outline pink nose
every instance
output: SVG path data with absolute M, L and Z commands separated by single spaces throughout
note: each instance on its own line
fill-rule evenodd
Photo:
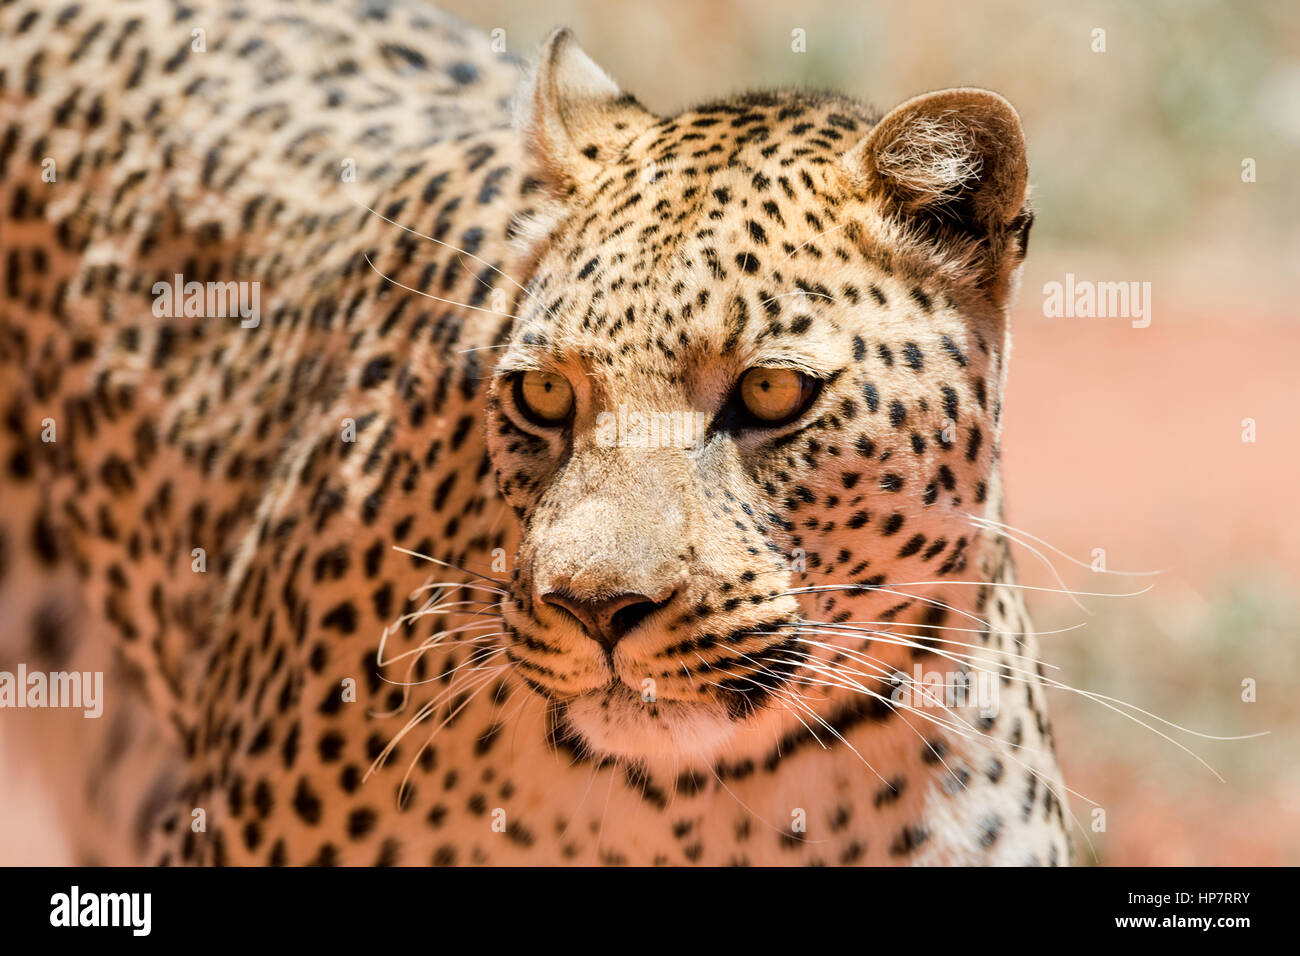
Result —
M 610 650 L 634 627 L 655 611 L 665 606 L 671 598 L 658 603 L 644 595 L 636 593 L 625 593 L 601 600 L 583 600 L 559 591 L 551 591 L 542 596 L 543 602 L 559 607 L 578 619 L 590 636 Z

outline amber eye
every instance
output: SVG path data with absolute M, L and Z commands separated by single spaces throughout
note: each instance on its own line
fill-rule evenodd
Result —
M 571 386 L 563 376 L 551 372 L 539 371 L 528 371 L 516 376 L 514 382 L 514 401 L 521 413 L 532 423 L 544 427 L 555 427 L 565 422 L 573 409 L 573 394 Z
M 747 413 L 760 424 L 772 426 L 788 423 L 806 411 L 816 396 L 820 386 L 817 379 L 794 369 L 755 367 L 745 372 L 740 381 L 739 397 Z

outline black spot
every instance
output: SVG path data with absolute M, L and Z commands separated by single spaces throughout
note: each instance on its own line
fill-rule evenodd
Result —
M 299 779 L 293 799 L 293 804 L 295 811 L 302 820 L 311 825 L 315 825 L 319 823 L 321 816 L 321 801 L 304 777 Z
M 940 763 L 949 750 L 946 742 L 940 739 L 930 741 L 926 741 L 923 746 L 921 752 L 921 756 L 923 761 L 928 764 L 933 765 Z
M 920 824 L 904 826 L 891 845 L 890 850 L 891 855 L 898 856 L 910 854 L 926 842 L 930 835 L 929 830 Z
M 941 338 L 941 343 L 943 347 L 953 358 L 959 366 L 964 367 L 968 366 L 968 361 L 966 357 L 949 336 L 945 334 Z
M 33 644 L 35 653 L 52 665 L 55 670 L 62 669 L 69 659 L 73 649 L 74 643 L 67 627 L 67 613 L 63 606 L 53 601 L 46 601 L 36 608 L 32 622 Z
M 355 839 L 362 838 L 372 830 L 375 824 L 376 818 L 375 812 L 367 807 L 362 807 L 352 811 L 348 816 L 347 829 L 349 836 Z
M 327 731 L 320 739 L 318 743 L 318 751 L 322 762 L 332 762 L 340 759 L 345 742 L 344 737 L 335 731 Z
M 370 360 L 363 368 L 360 384 L 362 388 L 372 388 L 380 384 L 388 378 L 391 373 L 393 366 L 392 358 L 386 354 Z
M 998 839 L 1002 825 L 1002 820 L 998 815 L 990 813 L 981 818 L 977 827 L 977 839 L 981 847 L 986 848 L 990 846 Z
M 43 563 L 50 565 L 57 563 L 61 552 L 55 531 L 45 511 L 40 511 L 36 516 L 33 522 L 31 536 L 32 544 L 36 553 Z
M 474 64 L 466 62 L 460 62 L 451 65 L 447 70 L 448 74 L 457 85 L 468 85 L 473 83 L 479 78 L 479 73 L 478 69 Z
M 454 865 L 457 859 L 456 848 L 450 844 L 444 844 L 435 851 L 432 862 L 435 867 L 448 867 Z
M 408 70 L 419 71 L 427 68 L 427 62 L 425 58 L 419 51 L 403 45 L 394 43 L 386 43 L 381 46 L 381 51 L 389 63 L 400 70 Z
M 904 558 L 909 557 L 918 553 L 925 543 L 927 539 L 924 535 L 917 534 L 912 537 L 908 541 L 898 553 L 898 558 Z
M 876 792 L 873 805 L 877 808 L 896 802 L 901 796 L 906 786 L 906 779 L 900 776 L 895 776 L 886 785 Z
M 353 604 L 349 601 L 343 601 L 325 614 L 321 621 L 323 627 L 336 629 L 344 634 L 351 634 L 355 632 L 357 624 L 357 613 Z
M 958 416 L 958 396 L 954 389 L 949 386 L 942 386 L 941 391 L 943 398 L 944 411 L 948 419 L 955 421 Z

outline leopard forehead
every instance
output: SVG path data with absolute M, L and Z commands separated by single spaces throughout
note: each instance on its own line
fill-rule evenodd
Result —
M 773 356 L 825 376 L 845 364 L 852 339 L 888 311 L 924 320 L 931 316 L 937 300 L 987 325 L 986 307 L 929 250 L 853 189 L 843 170 L 842 155 L 877 123 L 873 113 L 841 96 L 792 92 L 751 94 L 703 106 L 651 124 L 610 158 L 595 176 L 539 216 L 546 238 L 535 252 L 535 270 L 500 365 L 502 371 L 532 368 L 578 356 L 584 369 L 617 377 L 649 370 L 672 381 L 719 360 L 740 367 Z M 583 155 L 598 156 L 598 147 L 589 145 Z

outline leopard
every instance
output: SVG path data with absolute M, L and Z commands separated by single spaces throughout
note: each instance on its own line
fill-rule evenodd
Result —
M 660 116 L 625 91 L 560 27 L 530 57 L 418 0 L 254 4 L 246 0 L 10 0 L 0 5 L 0 472 L 0 668 L 103 674 L 103 718 L 38 709 L 0 711 L 13 762 L 37 774 L 68 860 L 87 865 L 1067 865 L 1072 858 L 1068 803 L 1045 701 L 1048 688 L 1006 530 L 1000 451 L 1011 311 L 1032 224 L 1024 128 L 1002 95 L 966 86 L 918 95 L 883 113 L 841 94 L 792 87 L 741 93 Z

